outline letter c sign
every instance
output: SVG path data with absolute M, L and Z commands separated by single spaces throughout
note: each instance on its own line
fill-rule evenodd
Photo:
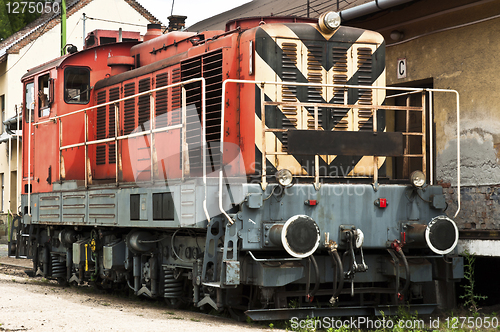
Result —
M 397 61 L 397 78 L 399 79 L 406 78 L 407 76 L 406 58 L 399 58 Z

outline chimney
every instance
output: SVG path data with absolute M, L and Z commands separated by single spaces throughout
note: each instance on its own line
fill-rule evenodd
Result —
M 168 32 L 177 31 L 182 31 L 185 27 L 185 21 L 187 17 L 188 16 L 173 15 L 169 17 L 168 16 L 169 21 Z

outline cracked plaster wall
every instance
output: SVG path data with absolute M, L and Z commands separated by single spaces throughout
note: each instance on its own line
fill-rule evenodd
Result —
M 406 43 L 388 47 L 386 60 L 388 85 L 409 83 L 432 79 L 433 87 L 439 89 L 453 89 L 458 91 L 460 96 L 461 129 L 460 133 L 461 155 L 461 180 L 462 190 L 461 211 L 456 220 L 460 228 L 475 229 L 500 229 L 500 66 L 500 19 L 497 18 L 447 31 L 429 34 Z M 457 155 L 457 144 L 455 101 L 454 94 L 436 94 L 434 101 L 434 112 L 436 163 L 435 180 L 443 185 L 449 206 L 447 213 L 452 217 L 457 207 L 456 177 Z M 467 21 L 466 17 L 446 15 L 426 21 L 418 27 L 409 25 L 405 27 L 405 37 L 411 37 L 412 29 L 420 30 L 414 34 L 422 34 L 446 26 L 454 26 Z M 500 14 L 500 9 L 489 3 L 469 15 L 468 22 Z M 396 65 L 399 58 L 407 58 L 407 79 L 396 79 L 397 70 Z

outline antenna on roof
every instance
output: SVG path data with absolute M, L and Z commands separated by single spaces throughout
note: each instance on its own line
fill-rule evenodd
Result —
M 172 0 L 172 6 L 171 13 L 171 17 L 173 15 L 173 11 L 175 0 Z

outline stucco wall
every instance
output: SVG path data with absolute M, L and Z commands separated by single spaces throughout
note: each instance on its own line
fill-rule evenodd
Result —
M 387 47 L 387 60 L 388 83 L 392 84 L 432 78 L 436 89 L 453 89 L 458 91 L 460 96 L 461 154 L 461 181 L 463 185 L 490 185 L 500 183 L 500 163 L 498 157 L 500 145 L 500 95 L 497 90 L 499 81 L 498 70 L 495 65 L 500 59 L 500 18 L 419 38 L 407 43 Z M 456 114 L 453 109 L 456 104 L 452 93 L 445 96 L 437 94 L 434 103 L 434 118 L 436 129 L 436 180 L 456 186 Z M 403 80 L 396 79 L 397 65 L 397 58 L 407 58 L 407 78 Z
M 434 89 L 456 89 L 460 95 L 461 192 L 461 209 L 456 220 L 461 229 L 500 229 L 500 92 L 500 66 L 500 7 L 496 1 L 459 0 L 449 1 L 420 0 L 353 22 L 344 23 L 378 31 L 386 38 L 387 85 L 413 86 L 422 81 L 431 82 Z M 447 214 L 453 217 L 457 208 L 457 179 L 456 172 L 457 162 L 456 103 L 454 94 L 436 94 L 434 101 L 434 123 L 436 130 L 436 167 L 435 180 L 444 187 L 448 205 Z M 407 78 L 397 79 L 397 64 L 399 58 L 405 58 L 407 63 Z M 402 40 L 393 40 L 390 36 L 393 31 L 403 32 Z

